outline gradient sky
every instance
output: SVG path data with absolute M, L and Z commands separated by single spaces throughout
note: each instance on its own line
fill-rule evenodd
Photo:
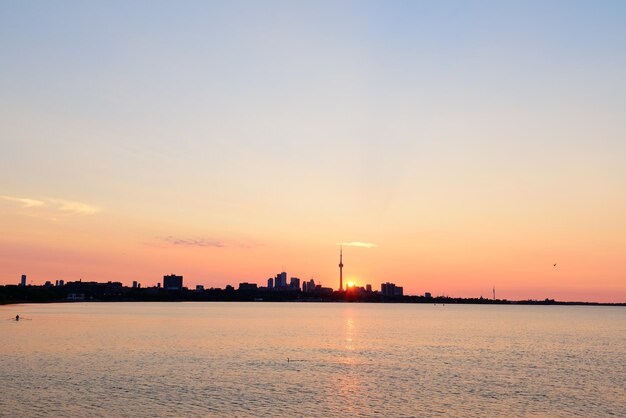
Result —
M 591 1 L 447 1 L 306 2 L 0 1 L 0 283 L 17 283 L 22 273 L 36 284 L 49 280 L 138 280 L 149 287 L 171 272 L 184 275 L 186 285 L 222 286 L 243 281 L 263 282 L 280 271 L 338 287 L 338 242 L 373 243 L 374 247 L 344 246 L 344 275 L 362 285 L 394 281 L 412 295 L 427 291 L 454 296 L 490 296 L 494 284 L 499 297 L 626 302 L 626 1 Z

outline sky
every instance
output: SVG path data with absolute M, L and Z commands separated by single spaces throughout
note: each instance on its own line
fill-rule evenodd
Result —
M 393 281 L 409 294 L 490 297 L 493 285 L 499 298 L 626 302 L 626 3 L 619 1 L 250 1 L 244 2 L 74 1 L 56 2 L 0 0 L 0 284 L 16 284 L 24 273 L 34 285 L 49 280 L 139 281 L 146 287 L 161 281 L 164 274 L 182 274 L 187 286 L 223 287 L 245 281 L 261 283 L 280 272 L 337 288 L 339 243 L 344 245 L 344 279 L 362 285 Z

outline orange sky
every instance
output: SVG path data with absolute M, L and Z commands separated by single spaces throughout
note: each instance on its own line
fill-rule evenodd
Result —
M 17 283 L 23 273 L 36 285 L 48 280 L 114 280 L 151 286 L 170 273 L 183 274 L 187 285 L 223 286 L 244 281 L 262 282 L 279 272 L 337 287 L 339 242 L 372 243 L 372 248 L 345 246 L 345 276 L 361 285 L 392 281 L 405 287 L 405 293 L 488 297 L 494 284 L 499 297 L 624 302 L 626 298 L 626 128 L 626 54 L 625 7 L 618 5 L 499 4 L 476 2 L 451 6 L 444 3 L 301 3 L 263 4 L 229 2 L 178 7 L 174 3 L 154 5 L 148 10 L 137 4 L 98 7 L 86 4 L 0 6 L 1 54 L 5 59 L 0 74 L 0 283 Z
M 175 273 L 184 275 L 186 286 L 202 285 L 220 287 L 245 281 L 261 283 L 283 269 L 291 276 L 320 281 L 327 286 L 338 287 L 338 243 L 354 240 L 341 240 L 342 233 L 352 238 L 359 227 L 341 224 L 341 219 L 320 220 L 317 224 L 289 221 L 273 224 L 276 229 L 254 224 L 261 232 L 245 232 L 251 226 L 213 231 L 188 225 L 134 218 L 126 219 L 101 209 L 93 213 L 70 212 L 48 207 L 24 207 L 6 200 L 1 205 L 3 219 L 7 220 L 0 242 L 3 283 L 17 283 L 21 274 L 27 274 L 30 282 L 40 284 L 47 280 L 118 280 L 127 284 L 138 279 L 145 287 L 159 282 L 164 274 Z M 489 296 L 494 284 L 501 299 L 550 298 L 572 300 L 623 301 L 626 290 L 621 276 L 626 267 L 623 252 L 626 234 L 611 229 L 611 218 L 607 216 L 598 219 L 592 231 L 574 229 L 562 220 L 549 225 L 537 218 L 523 229 L 506 219 L 491 218 L 487 220 L 468 213 L 463 220 L 447 215 L 427 219 L 419 218 L 410 224 L 411 213 L 403 220 L 399 212 L 392 217 L 401 221 L 367 227 L 366 241 L 376 245 L 371 247 L 344 246 L 344 278 L 359 285 L 372 284 L 376 289 L 383 281 L 391 281 L 404 286 L 407 294 L 421 294 L 427 291 L 437 295 L 466 296 Z M 185 231 L 175 237 L 172 231 Z M 347 223 L 359 221 L 356 216 Z

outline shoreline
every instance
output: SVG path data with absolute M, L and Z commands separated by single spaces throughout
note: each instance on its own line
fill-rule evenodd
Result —
M 0 301 L 0 305 L 39 304 L 91 303 L 181 303 L 185 302 L 190 303 L 288 303 L 332 303 L 363 304 L 424 304 L 443 305 L 447 304 L 454 305 L 496 305 L 501 306 L 505 305 L 514 306 L 590 306 L 613 307 L 626 307 L 626 302 L 601 302 L 559 301 L 535 301 L 531 300 L 521 301 L 508 301 L 504 300 L 484 302 L 486 301 L 460 300 L 456 298 L 446 299 L 439 299 L 433 298 L 429 301 L 372 301 L 350 300 L 330 300 L 308 299 L 270 300 L 187 300 L 180 299 L 164 300 L 128 299 L 100 299 L 78 300 L 45 300 L 41 301 L 27 300 L 22 300 Z

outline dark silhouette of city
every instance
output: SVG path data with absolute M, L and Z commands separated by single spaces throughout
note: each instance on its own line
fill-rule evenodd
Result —
M 626 305 L 626 303 L 564 302 L 552 299 L 512 301 L 496 298 L 494 285 L 492 298 L 462 298 L 443 295 L 433 296 L 429 291 L 421 295 L 405 295 L 403 287 L 391 282 L 380 283 L 380 290 L 374 290 L 372 285 L 360 286 L 343 286 L 343 253 L 340 247 L 339 264 L 339 285 L 337 289 L 324 286 L 313 279 L 302 281 L 297 277 L 288 278 L 287 273 L 283 271 L 267 279 L 267 286 L 260 286 L 256 283 L 240 282 L 237 288 L 231 285 L 220 288 L 206 288 L 202 285 L 197 285 L 192 289 L 185 287 L 183 276 L 172 274 L 163 276 L 162 282 L 150 287 L 142 287 L 138 281 L 133 281 L 132 286 L 125 286 L 119 281 L 97 282 L 79 280 L 65 283 L 65 280 L 47 281 L 42 285 L 26 285 L 27 275 L 22 275 L 19 284 L 0 286 L 0 303 L 101 301 L 192 301 L 287 302 L 358 302 L 381 303 L 432 303 L 436 304 L 455 303 L 484 304 L 582 304 L 605 305 Z

